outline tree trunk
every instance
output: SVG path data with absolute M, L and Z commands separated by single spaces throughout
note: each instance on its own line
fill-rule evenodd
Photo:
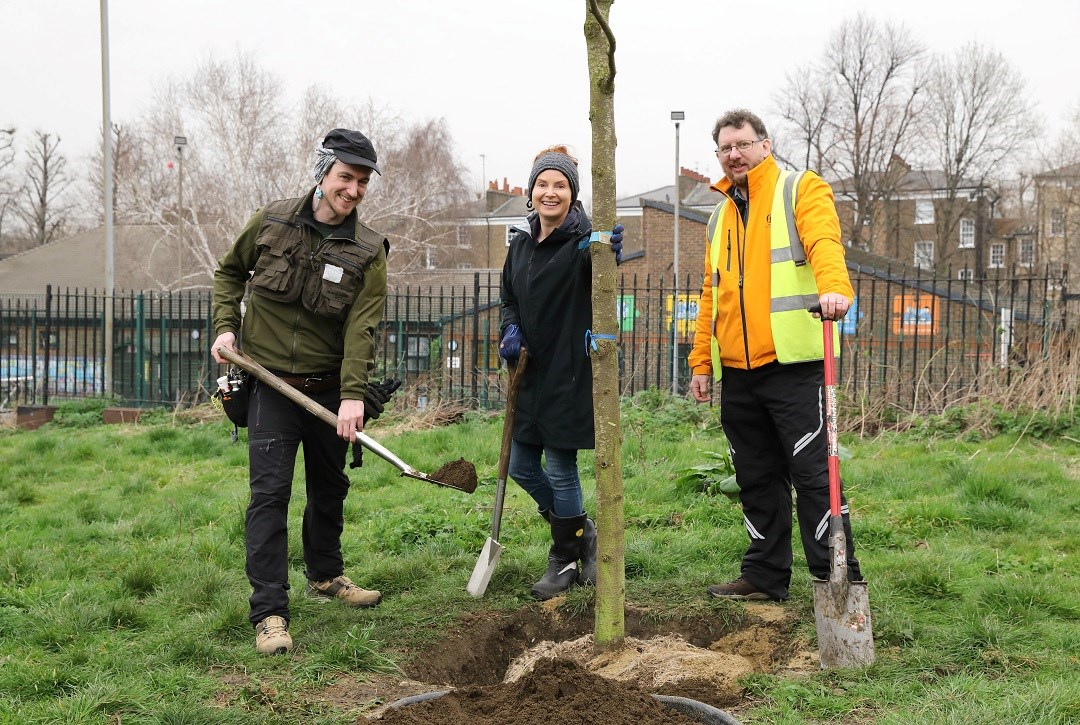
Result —
M 595 607 L 595 644 L 602 648 L 616 648 L 622 645 L 624 633 L 625 571 L 625 546 L 620 416 L 617 360 L 616 261 L 608 246 L 616 217 L 615 201 L 614 64 L 615 39 L 607 23 L 612 0 L 586 0 L 585 34 L 587 46 L 590 87 L 590 117 L 592 129 L 592 156 L 593 228 L 599 231 L 601 244 L 592 244 L 590 250 L 593 269 L 592 301 L 593 307 L 593 333 L 600 336 L 591 352 L 592 358 L 594 413 L 596 434 L 595 467 L 597 496 L 598 560 Z

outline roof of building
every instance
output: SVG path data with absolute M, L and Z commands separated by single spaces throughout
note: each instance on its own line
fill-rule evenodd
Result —
M 1075 177 L 1080 176 L 1080 163 L 1075 163 L 1049 170 L 1036 175 L 1037 179 L 1045 179 L 1059 177 Z
M 638 207 L 645 201 L 664 203 L 674 206 L 675 184 L 670 184 L 656 189 L 616 199 L 616 209 L 626 209 Z M 684 195 L 680 201 L 680 206 L 700 208 L 711 208 L 723 200 L 723 195 L 713 190 L 705 183 L 697 182 L 692 187 L 690 191 Z
M 903 194 L 907 193 L 928 192 L 944 190 L 948 187 L 946 174 L 939 170 L 923 170 L 907 169 L 896 184 L 896 192 Z M 853 179 L 849 177 L 831 183 L 835 194 L 839 195 L 854 191 L 855 187 Z M 962 189 L 975 189 L 988 186 L 972 179 L 961 178 L 957 188 Z M 883 172 L 873 175 L 878 178 L 884 177 Z
M 0 292 L 17 295 L 43 294 L 49 284 L 55 289 L 73 288 L 104 289 L 106 248 L 104 228 L 100 227 L 15 254 L 0 260 Z M 144 224 L 126 224 L 114 226 L 113 263 L 113 285 L 115 290 L 162 290 L 176 279 L 178 266 L 177 239 L 167 234 L 160 226 Z M 194 282 L 195 286 L 209 288 L 210 275 L 203 273 Z

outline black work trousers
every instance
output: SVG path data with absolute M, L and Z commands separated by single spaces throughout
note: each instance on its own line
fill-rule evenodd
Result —
M 730 444 L 744 520 L 751 541 L 742 561 L 742 577 L 756 588 L 779 600 L 788 597 L 792 563 L 792 488 L 796 495 L 795 505 L 803 548 L 811 574 L 818 579 L 828 579 L 830 502 L 828 488 L 828 453 L 824 401 L 824 367 L 821 361 L 781 365 L 774 363 L 750 370 L 724 367 L 721 383 L 721 423 Z M 855 555 L 846 499 L 842 501 L 842 518 L 847 539 L 848 573 L 850 580 L 861 580 L 861 573 Z
M 249 618 L 253 625 L 271 614 L 289 619 L 288 600 L 288 543 L 287 522 L 297 449 L 303 444 L 306 487 L 306 502 L 302 524 L 303 554 L 308 580 L 323 581 L 343 574 L 341 536 L 344 526 L 343 509 L 350 482 L 344 470 L 348 442 L 338 437 L 334 428 L 268 386 L 253 378 L 249 406 L 249 454 L 250 500 L 246 515 L 246 573 L 252 588 Z M 308 395 L 333 412 L 340 406 L 340 389 L 335 389 Z

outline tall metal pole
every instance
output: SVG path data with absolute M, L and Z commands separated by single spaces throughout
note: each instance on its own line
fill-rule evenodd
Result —
M 679 238 L 680 216 L 680 181 L 681 173 L 679 143 L 679 133 L 680 123 L 685 117 L 684 111 L 671 112 L 671 119 L 675 121 L 675 175 L 673 237 L 673 271 L 674 277 L 672 315 L 672 370 L 671 391 L 673 396 L 678 396 L 678 344 L 679 322 L 678 316 L 679 308 Z
M 182 262 L 184 250 L 184 211 L 183 188 L 184 172 L 183 149 L 187 142 L 187 138 L 183 136 L 174 136 L 174 143 L 178 152 L 179 170 L 178 211 L 178 264 L 177 271 L 176 288 L 179 289 L 182 277 Z
M 100 21 L 101 44 L 103 121 L 103 163 L 105 246 L 104 362 L 103 379 L 105 396 L 112 395 L 113 341 L 114 241 L 113 218 L 113 170 L 108 27 L 108 0 L 100 0 Z

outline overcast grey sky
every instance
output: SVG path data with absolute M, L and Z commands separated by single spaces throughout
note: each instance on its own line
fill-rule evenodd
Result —
M 109 0 L 113 121 L 132 120 L 148 107 L 154 85 L 169 77 L 184 78 L 208 53 L 223 59 L 245 51 L 284 81 L 290 99 L 298 100 L 305 87 L 316 82 L 354 103 L 370 97 L 410 118 L 446 117 L 473 186 L 480 188 L 482 163 L 489 179 L 506 177 L 523 186 L 536 149 L 562 141 L 577 149 L 586 182 L 590 150 L 583 0 L 553 0 L 543 3 L 502 0 L 323 0 Z M 830 0 L 732 4 L 706 0 L 620 0 L 612 7 L 611 24 L 617 39 L 616 109 L 618 194 L 622 196 L 668 184 L 674 175 L 674 129 L 668 113 L 685 110 L 681 133 L 681 164 L 714 178 L 720 173 L 709 136 L 714 118 L 730 107 L 747 106 L 771 122 L 774 91 L 784 83 L 785 73 L 818 59 L 832 29 L 863 8 L 874 17 L 903 23 L 933 52 L 949 53 L 970 40 L 987 44 L 1006 54 L 1026 80 L 1030 95 L 1049 128 L 1056 128 L 1080 100 L 1080 55 L 1076 48 L 1080 9 L 1078 0 L 985 1 L 981 2 Z M 62 151 L 75 163 L 90 153 L 101 123 L 99 0 L 0 0 L 0 126 L 59 133 Z

